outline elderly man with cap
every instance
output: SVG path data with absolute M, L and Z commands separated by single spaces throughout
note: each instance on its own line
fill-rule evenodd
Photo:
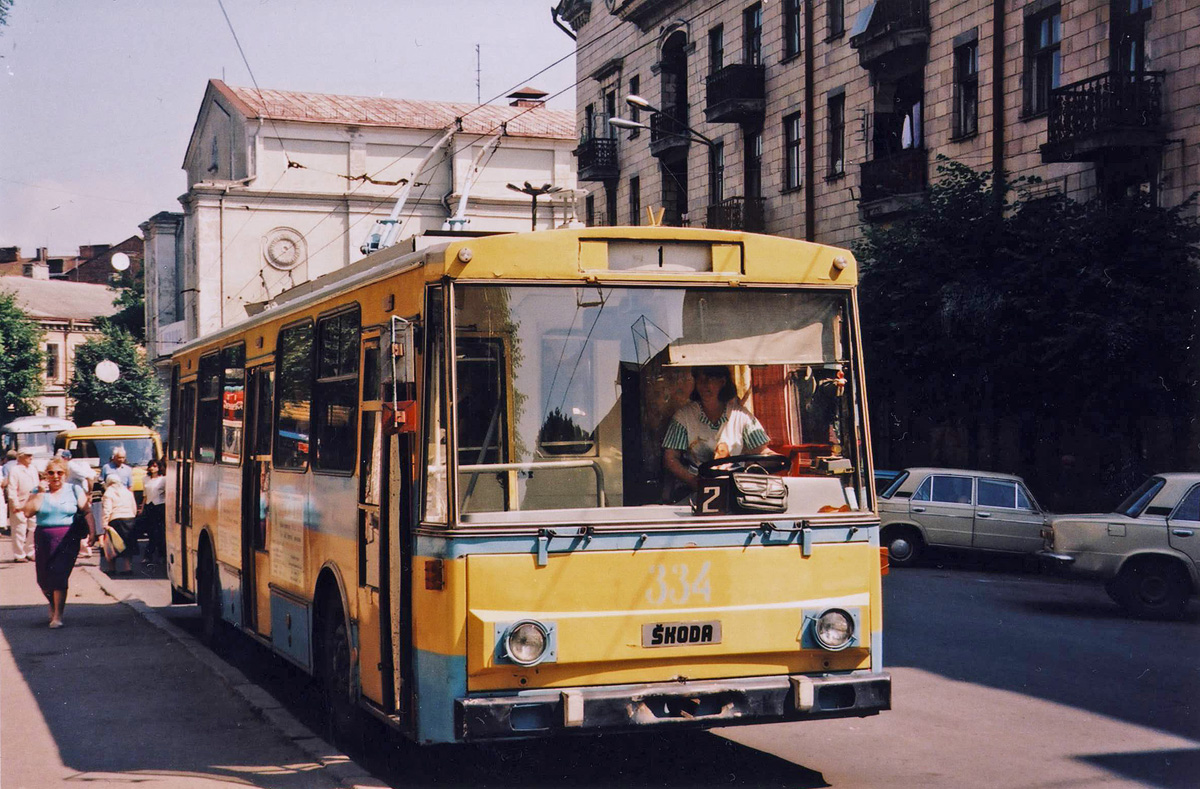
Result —
M 16 464 L 9 469 L 5 485 L 8 501 L 8 510 L 14 561 L 34 561 L 34 529 L 24 512 L 24 508 L 30 497 L 39 490 L 39 474 L 32 464 L 32 454 L 26 449 L 19 449 Z

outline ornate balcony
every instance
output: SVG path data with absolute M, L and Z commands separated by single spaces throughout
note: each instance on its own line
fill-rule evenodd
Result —
M 578 181 L 606 181 L 616 179 L 619 174 L 619 166 L 617 150 L 617 140 L 608 125 L 608 114 L 593 115 L 590 129 L 585 126 L 578 145 L 574 152 L 578 161 Z
M 898 69 L 924 62 L 930 35 L 928 0 L 877 0 L 861 10 L 850 33 L 850 46 L 858 51 L 860 66 L 868 70 L 893 72 Z
M 865 220 L 877 220 L 903 213 L 923 199 L 927 184 L 927 151 L 923 148 L 911 148 L 885 157 L 863 162 L 861 172 L 861 184 L 860 215 Z
M 1051 95 L 1047 143 L 1041 146 L 1043 162 L 1091 161 L 1113 157 L 1127 159 L 1141 151 L 1158 149 L 1165 143 L 1162 122 L 1162 104 L 1163 72 L 1147 72 L 1140 74 L 1110 72 L 1055 89 Z
M 764 216 L 765 201 L 761 198 L 749 198 L 734 196 L 707 207 L 707 217 L 706 226 L 711 229 L 735 230 L 749 232 L 763 232 L 765 227 Z
M 729 64 L 706 79 L 706 98 L 705 117 L 709 123 L 739 122 L 762 117 L 765 110 L 765 71 L 763 65 L 743 64 Z
M 684 155 L 691 143 L 690 131 L 687 125 L 676 117 L 686 117 L 686 108 L 682 108 L 677 115 L 668 115 L 662 112 L 652 113 L 650 117 L 650 152 L 653 156 L 665 159 L 674 159 Z

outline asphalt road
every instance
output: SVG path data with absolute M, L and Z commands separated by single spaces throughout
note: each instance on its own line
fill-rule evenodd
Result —
M 560 740 L 488 747 L 420 748 L 399 742 L 373 721 L 363 721 L 360 735 L 340 745 L 365 768 L 392 786 L 576 786 L 985 787 L 1200 786 L 1200 607 L 1194 601 L 1184 622 L 1147 622 L 1126 618 L 1097 587 L 1051 579 L 1002 564 L 998 567 L 962 563 L 894 571 L 885 580 L 885 661 L 894 677 L 894 710 L 871 718 L 731 728 L 718 731 Z M 221 648 L 221 656 L 282 700 L 299 719 L 321 733 L 322 724 L 315 691 L 294 692 L 301 675 L 245 640 Z M 180 627 L 195 629 L 194 609 L 182 606 L 167 613 Z

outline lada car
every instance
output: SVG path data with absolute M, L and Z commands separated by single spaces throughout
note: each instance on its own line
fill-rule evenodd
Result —
M 1134 615 L 1150 618 L 1175 618 L 1182 614 L 1189 598 L 1200 586 L 1200 473 L 1167 473 L 1150 476 L 1111 513 L 1053 516 L 1043 530 L 1044 546 L 1038 555 L 1050 569 L 1070 576 L 1104 581 L 1106 591 L 1117 603 Z
M 992 472 L 939 468 L 911 468 L 902 471 L 880 495 L 881 542 L 888 550 L 889 564 L 899 566 L 913 565 L 928 546 L 1032 555 L 1042 547 L 1042 530 L 1046 517 L 1020 477 Z

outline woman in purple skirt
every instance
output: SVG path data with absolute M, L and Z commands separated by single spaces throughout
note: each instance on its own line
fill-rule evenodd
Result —
M 75 515 L 88 512 L 88 499 L 77 486 L 64 484 L 68 471 L 66 461 L 56 456 L 47 463 L 45 489 L 41 489 L 29 499 L 24 508 L 26 516 L 36 517 L 35 556 L 37 582 L 50 606 L 49 628 L 62 628 L 69 578 L 79 551 L 80 535 L 71 529 Z

